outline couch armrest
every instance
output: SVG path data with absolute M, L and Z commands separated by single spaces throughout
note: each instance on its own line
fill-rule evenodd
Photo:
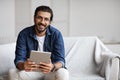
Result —
M 112 59 L 112 63 L 110 73 L 110 78 L 108 79 L 113 80 L 118 80 L 119 72 L 119 59 L 120 58 L 116 57 Z

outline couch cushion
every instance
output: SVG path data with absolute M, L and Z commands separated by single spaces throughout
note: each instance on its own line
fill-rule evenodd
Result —
M 0 47 L 0 75 L 4 75 L 7 74 L 9 69 L 11 68 L 15 68 L 14 62 L 15 54 L 15 43 L 11 43 L 7 44 L 1 44 Z
M 86 37 L 88 38 L 84 37 L 81 38 L 77 37 L 79 38 L 75 37 L 76 38 L 69 37 L 71 38 L 64 38 L 65 45 L 65 49 L 66 53 L 65 52 L 66 60 L 66 64 L 68 69 L 71 75 L 72 74 L 77 74 L 81 75 L 90 74 L 95 74 L 96 72 L 96 67 L 94 59 L 95 43 L 96 38 L 94 37 Z
M 68 80 L 105 80 L 105 78 L 101 77 L 98 75 L 93 74 L 93 75 L 79 76 L 81 75 L 70 75 L 70 79 Z

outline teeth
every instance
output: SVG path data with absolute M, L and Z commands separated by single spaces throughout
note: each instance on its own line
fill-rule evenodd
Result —
M 41 26 L 43 25 L 39 25 L 37 26 Z

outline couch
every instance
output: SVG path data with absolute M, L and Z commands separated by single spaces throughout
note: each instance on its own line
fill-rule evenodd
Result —
M 70 80 L 118 80 L 119 72 L 119 55 L 116 54 L 112 52 L 96 37 L 64 37 L 65 49 L 65 56 L 67 69 L 69 70 L 70 78 Z M 15 54 L 15 42 L 11 42 L 6 44 L 1 44 L 0 47 L 0 80 L 9 80 L 8 77 L 8 73 L 10 69 L 15 68 L 14 62 Z

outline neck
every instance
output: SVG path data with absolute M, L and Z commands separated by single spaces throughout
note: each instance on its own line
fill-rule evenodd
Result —
M 36 30 L 36 35 L 40 37 L 45 35 L 46 31 L 46 30 L 40 33 Z

